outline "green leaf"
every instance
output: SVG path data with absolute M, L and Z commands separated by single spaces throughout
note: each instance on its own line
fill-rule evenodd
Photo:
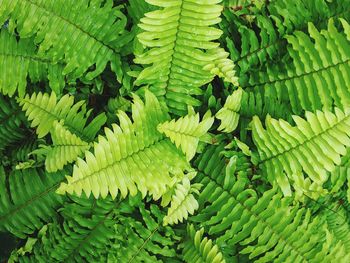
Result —
M 209 82 L 213 79 L 215 73 L 221 74 L 231 80 L 233 67 L 227 59 L 228 54 L 222 50 L 218 49 L 219 43 L 212 42 L 221 36 L 222 31 L 212 26 L 220 22 L 220 15 L 222 10 L 222 6 L 218 5 L 222 0 L 207 1 L 205 2 L 200 1 L 182 0 L 167 1 L 145 0 L 150 4 L 158 6 L 163 8 L 145 14 L 138 26 L 145 31 L 138 35 L 138 39 L 144 46 L 150 48 L 142 54 L 136 57 L 135 62 L 144 65 L 149 65 L 139 75 L 136 81 L 135 85 L 149 85 L 151 91 L 170 107 L 170 111 L 180 115 L 184 115 L 188 105 L 194 106 L 198 106 L 202 103 L 193 96 L 204 93 L 200 87 Z M 202 69 L 207 65 L 213 62 L 213 56 L 218 59 L 208 70 Z M 229 69 L 226 69 L 226 65 L 229 65 Z M 210 73 L 212 70 L 214 74 Z
M 329 178 L 327 172 L 333 171 L 336 165 L 341 164 L 341 156 L 346 155 L 346 147 L 350 147 L 350 109 L 346 109 L 344 112 L 335 107 L 335 113 L 327 111 L 322 112 L 318 110 L 316 113 L 306 112 L 306 120 L 298 116 L 292 116 L 297 126 L 292 126 L 284 120 L 275 120 L 268 116 L 265 121 L 266 125 L 266 131 L 262 126 L 260 120 L 255 116 L 252 123 L 253 139 L 259 151 L 260 159 L 260 165 L 263 169 L 265 174 L 271 183 L 277 182 L 285 195 L 290 196 L 291 192 L 290 183 L 298 191 L 312 196 L 314 191 L 315 196 L 322 193 L 322 184 Z M 321 192 L 315 192 L 314 189 L 321 190 Z M 307 175 L 306 179 L 303 174 Z
M 2 166 L 0 168 L 0 230 L 6 230 L 21 238 L 34 233 L 35 231 L 43 226 L 44 222 L 50 222 L 56 215 L 56 210 L 63 202 L 65 198 L 55 193 L 55 191 L 64 177 L 63 173 L 48 174 L 39 169 L 28 169 L 21 171 L 16 170 L 7 176 Z
M 190 161 L 195 155 L 200 138 L 206 134 L 211 127 L 215 119 L 209 115 L 204 116 L 203 120 L 200 122 L 198 113 L 194 115 L 187 115 L 176 120 L 169 121 L 159 124 L 157 128 L 159 132 L 164 133 L 177 147 L 181 149 L 184 154 L 186 154 L 187 160 Z
M 132 106 L 132 111 L 133 123 L 124 112 L 120 111 L 118 114 L 120 125 L 112 124 L 112 130 L 105 128 L 106 137 L 100 136 L 98 142 L 94 146 L 94 154 L 86 151 L 85 160 L 79 159 L 74 167 L 73 175 L 67 177 L 67 183 L 62 183 L 57 192 L 62 194 L 66 192 L 71 194 L 75 193 L 79 196 L 84 192 L 90 197 L 91 191 L 96 198 L 100 197 L 105 198 L 109 193 L 114 199 L 120 191 L 122 198 L 125 198 L 129 192 L 133 197 L 139 190 L 144 197 L 147 193 L 152 194 L 154 199 L 158 199 L 167 191 L 167 187 L 171 187 L 177 182 L 182 179 L 184 170 L 189 169 L 189 165 L 186 161 L 185 156 L 166 138 L 157 130 L 157 125 L 169 119 L 168 115 L 161 107 L 158 101 L 154 95 L 148 91 L 146 91 L 145 105 L 138 96 L 134 95 L 134 102 Z
M 201 185 L 197 184 L 191 185 L 189 178 L 184 177 L 182 181 L 175 186 L 174 192 L 171 198 L 171 205 L 167 213 L 163 220 L 163 225 L 169 225 L 176 224 L 179 222 L 183 223 L 183 220 L 188 218 L 188 215 L 193 215 L 198 208 L 198 203 L 193 194 L 194 193 L 198 195 Z
M 74 134 L 73 134 L 62 125 L 65 123 L 55 121 L 51 132 L 52 136 L 53 145 L 47 149 L 45 161 L 46 170 L 49 172 L 55 172 L 62 169 L 66 164 L 73 162 L 86 151 L 90 148 L 90 145 L 86 142 L 82 140 Z
M 226 262 L 224 258 L 217 245 L 214 245 L 212 240 L 207 238 L 208 237 L 203 238 L 204 229 L 203 228 L 198 231 L 197 232 L 192 224 L 187 226 L 188 239 L 184 245 L 183 253 L 183 257 L 185 262 L 203 262 L 222 263 Z
M 112 69 L 120 68 L 121 63 L 120 52 L 121 47 L 130 41 L 128 32 L 125 29 L 127 20 L 124 14 L 120 11 L 118 7 L 113 7 L 113 1 L 107 1 L 98 0 L 90 1 L 71 1 L 59 0 L 52 2 L 43 2 L 39 0 L 27 0 L 21 1 L 3 0 L 0 9 L 0 21 L 5 21 L 8 19 L 15 25 L 21 38 L 35 37 L 35 42 L 39 45 L 38 56 L 45 56 L 50 58 L 55 62 L 63 60 L 66 64 L 61 74 L 70 75 L 74 78 L 82 76 L 91 66 L 95 66 L 94 70 L 87 73 L 87 79 L 91 80 L 103 72 L 106 67 L 107 63 L 111 63 Z
M 239 119 L 239 111 L 241 106 L 241 102 L 243 93 L 243 90 L 240 88 L 235 91 L 234 91 L 232 95 L 228 96 L 225 103 L 223 108 L 222 108 L 216 113 L 215 117 L 221 120 L 221 124 L 218 128 L 219 131 L 223 131 L 227 133 L 231 133 L 232 132 L 237 128 Z

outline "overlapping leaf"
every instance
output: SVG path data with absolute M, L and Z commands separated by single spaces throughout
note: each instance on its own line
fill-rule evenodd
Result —
M 35 35 L 35 42 L 39 44 L 39 55 L 45 54 L 53 60 L 57 62 L 61 60 L 65 61 L 66 65 L 63 71 L 64 75 L 70 74 L 73 77 L 80 77 L 95 64 L 95 69 L 87 74 L 87 79 L 92 79 L 101 73 L 109 62 L 113 70 L 119 72 L 121 64 L 120 57 L 120 51 L 122 46 L 130 40 L 125 29 L 126 23 L 126 17 L 117 7 L 113 7 L 113 1 L 105 1 L 99 0 L 89 1 L 81 0 L 77 1 L 69 0 L 48 1 L 34 0 L 13 1 L 11 0 L 2 0 L 0 8 L 0 25 L 9 18 L 11 30 L 15 25 L 20 35 L 24 39 Z
M 92 193 L 97 198 L 100 196 L 105 197 L 109 194 L 115 198 L 119 192 L 124 199 L 130 191 L 130 195 L 135 195 L 139 190 L 144 197 L 147 193 L 152 194 L 155 200 L 159 198 L 166 192 L 167 187 L 171 187 L 183 177 L 183 172 L 190 167 L 185 157 L 168 138 L 164 137 L 157 129 L 158 125 L 168 120 L 169 116 L 162 108 L 155 96 L 151 92 L 146 91 L 145 105 L 138 96 L 134 95 L 134 102 L 132 106 L 132 111 L 133 123 L 124 112 L 120 111 L 118 114 L 120 125 L 112 124 L 113 130 L 105 129 L 106 137 L 99 137 L 98 143 L 94 144 L 94 154 L 86 151 L 85 160 L 79 158 L 74 168 L 72 176 L 67 177 L 67 183 L 62 183 L 58 191 L 61 193 L 74 193 L 80 196 L 83 191 L 88 196 Z
M 43 226 L 45 222 L 51 221 L 56 215 L 56 210 L 63 203 L 64 197 L 56 194 L 55 191 L 64 177 L 64 173 L 47 174 L 41 170 L 29 169 L 21 171 L 16 171 L 6 176 L 4 169 L 0 166 L 0 228 L 2 231 L 6 230 L 19 237 L 24 238 Z
M 256 116 L 253 120 L 252 127 L 254 141 L 259 150 L 260 158 L 260 164 L 271 183 L 276 180 L 285 195 L 291 195 L 290 183 L 298 190 L 307 192 L 319 188 L 328 178 L 327 170 L 329 172 L 335 169 L 335 165 L 341 164 L 341 156 L 346 155 L 346 147 L 350 147 L 350 110 L 346 109 L 344 112 L 335 107 L 335 113 L 327 111 L 322 112 L 318 110 L 316 113 L 306 112 L 306 120 L 298 116 L 292 116 L 297 126 L 292 126 L 284 120 L 276 120 L 269 117 L 266 118 L 266 131 L 262 126 L 260 121 Z M 303 173 L 307 175 L 305 179 Z
M 11 96 L 13 96 L 17 90 L 20 97 L 25 95 L 27 84 L 27 77 L 29 77 L 32 82 L 36 82 L 48 79 L 52 90 L 59 94 L 62 90 L 65 84 L 63 74 L 62 76 L 63 65 L 54 63 L 44 55 L 37 54 L 36 47 L 32 38 L 21 39 L 17 42 L 15 35 L 11 35 L 5 30 L 0 30 L 0 93 Z

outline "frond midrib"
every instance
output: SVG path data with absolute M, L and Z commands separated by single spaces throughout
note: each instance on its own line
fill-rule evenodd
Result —
M 316 139 L 320 136 L 327 133 L 334 128 L 335 128 L 339 125 L 340 125 L 350 119 L 350 115 L 346 115 L 346 116 L 335 124 L 322 131 L 319 133 L 315 134 L 301 143 L 298 143 L 297 145 L 271 156 L 265 159 L 260 159 L 257 165 L 259 165 L 276 158 L 289 152 L 293 151 L 298 148 L 303 146 Z
M 10 120 L 14 118 L 15 119 L 16 119 L 16 115 L 20 114 L 22 111 L 21 109 L 17 109 L 16 111 L 9 113 L 11 114 L 7 114 L 2 118 L 0 120 L 0 127 L 2 126 Z
M 179 6 L 180 10 L 180 11 L 177 23 L 175 38 L 174 45 L 172 51 L 171 57 L 169 63 L 169 72 L 165 85 L 165 89 L 167 92 L 169 85 L 170 87 L 170 81 L 172 80 L 173 70 L 173 65 L 174 55 L 176 51 L 177 44 L 179 31 L 180 31 L 180 22 L 182 15 L 183 9 L 183 5 L 185 0 L 181 0 L 181 5 Z
M 40 192 L 40 193 L 33 196 L 25 202 L 22 204 L 18 206 L 14 205 L 15 209 L 9 210 L 8 210 L 6 214 L 0 216 L 0 223 L 5 220 L 10 216 L 30 205 L 39 199 L 53 191 L 53 189 L 57 188 L 64 179 L 63 177 L 62 180 L 54 184 L 45 190 L 46 191 Z
M 86 144 L 87 145 L 83 144 L 57 144 L 53 145 L 54 148 L 59 147 L 87 147 L 90 145 Z
M 210 174 L 206 174 L 204 170 L 203 170 L 198 167 L 198 171 L 206 176 L 205 178 L 207 178 L 213 182 L 219 187 L 222 189 L 222 192 L 225 192 L 230 196 L 245 209 L 253 216 L 258 219 L 259 222 L 263 222 L 265 226 L 267 226 L 274 234 L 278 235 L 279 239 L 283 241 L 286 245 L 292 248 L 299 255 L 306 261 L 307 261 L 307 259 L 301 251 L 299 251 L 299 247 L 296 247 L 292 244 L 284 237 L 278 232 L 263 219 L 257 214 L 247 207 L 242 203 L 236 199 L 236 198 L 231 192 L 227 190 L 214 178 L 212 178 Z
M 170 214 L 166 216 L 169 218 L 171 218 L 181 207 L 182 209 L 183 204 L 190 198 L 190 195 L 193 195 L 189 192 L 188 192 L 185 197 L 180 203 L 177 207 L 175 207 L 174 211 Z
M 179 134 L 190 137 L 196 139 L 198 139 L 198 136 L 192 135 L 194 134 L 190 134 L 186 131 L 187 132 L 173 130 L 168 128 L 164 128 L 164 131 L 168 131 L 168 132 L 176 134 L 176 135 Z
M 106 43 L 103 42 L 103 40 L 101 40 L 92 35 L 88 32 L 86 31 L 78 25 L 74 23 L 66 18 L 62 16 L 57 14 L 51 10 L 44 7 L 30 0 L 23 0 L 37 7 L 54 16 L 71 25 L 80 31 L 84 34 L 93 39 L 97 42 L 104 46 L 115 53 L 118 53 L 118 51 L 114 48 Z
M 241 61 L 245 59 L 249 60 L 249 58 L 255 55 L 260 52 L 267 50 L 269 47 L 277 45 L 282 43 L 286 40 L 283 37 L 289 34 L 284 34 L 278 38 L 274 41 L 253 51 L 251 51 L 246 54 L 245 55 L 238 58 L 233 62 L 236 62 L 237 64 Z M 342 16 L 345 14 L 347 14 L 349 10 L 345 11 L 343 11 L 335 14 L 331 16 L 328 16 L 323 19 L 320 21 L 318 22 L 323 22 L 330 19 Z M 304 30 L 308 27 L 302 26 L 304 27 L 301 27 L 297 30 Z
M 63 63 L 61 62 L 55 63 L 51 60 L 47 58 L 43 58 L 38 56 L 32 55 L 32 56 L 28 54 L 24 55 L 24 54 L 4 53 L 0 53 L 0 56 L 7 57 L 11 57 L 18 58 L 31 61 L 35 61 L 44 64 L 51 64 L 56 65 L 54 64 L 59 64 L 63 65 Z
M 340 66 L 345 64 L 348 63 L 350 64 L 350 59 L 346 59 L 345 61 L 342 61 L 335 64 L 332 64 L 326 67 L 323 67 L 317 70 L 313 70 L 309 72 L 306 72 L 300 75 L 296 74 L 295 75 L 291 77 L 287 77 L 282 79 L 277 79 L 270 81 L 260 82 L 262 83 L 251 84 L 244 86 L 248 91 L 255 90 L 253 89 L 262 86 L 274 84 L 276 83 L 288 81 L 296 79 L 305 77 L 305 76 L 317 74 L 321 72 L 326 71 L 332 68 L 340 67 Z
M 151 233 L 144 241 L 140 247 L 138 249 L 132 256 L 129 260 L 128 263 L 130 263 L 134 261 L 134 260 L 137 256 L 144 248 L 149 241 L 150 241 L 153 236 L 158 230 L 160 226 L 160 222 L 157 226 Z
M 95 176 L 108 169 L 111 167 L 115 166 L 115 165 L 124 161 L 129 158 L 142 152 L 149 148 L 154 147 L 159 143 L 169 140 L 168 138 L 164 137 L 161 138 L 149 145 L 144 147 L 145 148 L 138 149 L 138 151 L 132 153 L 123 158 L 122 158 L 117 161 L 113 162 L 113 163 L 106 166 L 101 169 L 83 177 L 77 180 L 75 180 L 71 182 L 71 185 L 73 185 L 82 181 L 84 181 L 89 178 Z M 74 172 L 73 175 L 74 177 Z
M 62 258 L 62 262 L 65 262 L 66 260 L 73 259 L 74 261 L 74 256 L 77 255 L 81 247 L 88 242 L 91 237 L 93 237 L 93 234 L 97 228 L 101 225 L 108 219 L 110 219 L 110 218 L 114 211 L 113 212 L 114 208 L 113 206 L 107 213 L 89 232 L 83 239 L 79 241 L 78 245 L 63 259 Z
M 78 130 L 73 126 L 69 124 L 65 123 L 65 126 L 69 128 L 72 132 L 83 140 L 86 141 L 91 141 L 91 139 L 82 132 Z M 40 105 L 34 104 L 29 100 L 25 98 L 22 100 L 33 107 L 34 107 L 38 108 L 43 111 L 47 114 L 53 117 L 54 117 L 55 120 L 61 120 L 62 118 L 54 114 L 53 114 L 45 109 Z

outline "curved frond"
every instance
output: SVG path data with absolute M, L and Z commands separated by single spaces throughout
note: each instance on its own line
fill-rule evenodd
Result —
M 64 178 L 64 173 L 58 173 L 48 175 L 41 170 L 29 169 L 21 171 L 15 171 L 8 175 L 5 174 L 4 169 L 0 167 L 0 230 L 6 230 L 21 238 L 25 237 L 43 226 L 45 222 L 51 221 L 56 215 L 56 209 L 63 203 L 64 197 L 56 194 L 55 191 L 60 183 Z
M 91 111 L 86 111 L 86 106 L 83 100 L 74 104 L 74 97 L 67 94 L 57 100 L 56 94 L 52 91 L 51 95 L 45 93 L 43 94 L 39 92 L 38 94 L 34 93 L 31 97 L 27 94 L 25 98 L 18 99 L 19 102 L 29 121 L 31 121 L 31 127 L 35 127 L 39 138 L 42 138 L 50 132 L 53 126 L 54 121 L 64 120 L 65 125 L 70 131 L 74 133 L 82 139 L 88 141 L 92 141 L 101 127 L 105 123 L 106 119 L 105 113 L 98 116 L 86 127 L 86 123 Z
M 265 119 L 267 115 L 269 115 L 274 118 L 278 119 L 282 118 L 290 123 L 294 123 L 292 118 L 293 112 L 290 104 L 286 103 L 280 99 L 273 88 L 267 88 L 262 91 L 264 92 L 244 91 L 241 100 L 241 107 L 239 113 L 240 117 L 239 124 L 240 136 L 242 140 L 246 140 L 250 129 L 249 126 L 254 116 L 257 116 L 261 119 Z
M 192 159 L 196 153 L 197 147 L 201 137 L 205 135 L 211 127 L 215 119 L 209 115 L 211 114 L 206 114 L 200 123 L 199 115 L 198 113 L 194 115 L 189 114 L 176 120 L 169 121 L 159 124 L 157 128 L 159 132 L 164 133 L 177 147 L 181 149 L 186 156 L 188 161 Z
M 349 108 L 344 112 L 336 108 L 335 114 L 328 111 L 323 112 L 317 111 L 316 113 L 306 112 L 306 120 L 296 116 L 292 116 L 297 126 L 292 126 L 285 121 L 272 119 L 268 116 L 265 121 L 266 125 L 266 131 L 262 126 L 260 120 L 255 116 L 252 123 L 253 139 L 259 151 L 260 157 L 260 164 L 269 180 L 272 184 L 276 179 L 285 195 L 291 195 L 290 183 L 296 189 L 308 193 L 313 188 L 311 183 L 310 189 L 304 188 L 305 182 L 303 171 L 309 177 L 305 180 L 311 180 L 317 185 L 321 186 L 329 178 L 327 172 L 334 170 L 335 166 L 341 164 L 341 156 L 346 154 L 346 147 L 350 147 L 350 113 Z
M 315 258 L 320 252 L 323 246 L 329 243 L 325 240 L 327 227 L 322 217 L 311 217 L 311 211 L 292 204 L 292 199 L 282 198 L 282 194 L 275 188 L 263 192 L 262 196 L 250 187 L 252 183 L 247 177 L 249 171 L 243 157 L 238 157 L 236 161 L 235 175 L 229 171 L 225 173 L 225 162 L 220 155 L 221 147 L 210 146 L 200 159 L 198 165 L 200 182 L 204 185 L 198 200 L 202 208 L 192 220 L 198 223 L 208 231 L 209 236 L 216 237 L 216 242 L 219 246 L 232 248 L 238 245 L 242 247 L 239 253 L 243 255 L 248 253 L 250 261 L 259 262 L 297 262 L 301 261 L 318 262 Z M 326 254 L 336 254 L 338 242 L 332 242 L 324 252 Z M 336 259 L 340 260 L 347 254 L 338 254 Z
M 226 262 L 224 258 L 217 245 L 214 245 L 212 240 L 207 238 L 208 237 L 203 238 L 204 229 L 203 228 L 197 231 L 195 229 L 193 225 L 187 225 L 188 240 L 184 243 L 183 256 L 185 262 L 192 263 L 198 263 L 202 262 L 211 263 L 222 263 Z
M 178 183 L 175 188 L 174 194 L 171 198 L 171 205 L 166 215 L 163 220 L 163 225 L 169 225 L 176 224 L 179 222 L 183 222 L 183 220 L 188 218 L 188 215 L 193 215 L 198 208 L 198 203 L 196 199 L 193 194 L 198 195 L 200 190 L 201 186 L 200 184 L 195 184 L 191 185 L 189 178 L 185 177 L 184 178 L 181 183 Z
M 232 132 L 237 128 L 239 119 L 239 112 L 241 107 L 241 103 L 243 92 L 244 91 L 240 88 L 233 92 L 233 94 L 228 96 L 224 105 L 216 114 L 215 117 L 221 120 L 221 124 L 218 128 L 219 131 L 223 131 L 227 133 L 231 133 Z
M 246 119 L 250 122 L 253 116 L 258 116 L 262 119 L 266 118 L 267 114 L 277 119 L 281 118 L 289 121 L 290 123 L 292 120 L 291 115 L 294 114 L 290 104 L 287 103 L 281 99 L 274 88 L 266 87 L 262 92 L 258 91 L 244 91 L 242 96 L 240 112 L 241 117 Z
M 150 85 L 150 90 L 157 96 L 167 103 L 171 111 L 181 115 L 187 111 L 187 105 L 196 106 L 200 105 L 200 101 L 193 97 L 193 96 L 202 94 L 201 86 L 211 81 L 214 76 L 202 68 L 212 61 L 212 56 L 206 52 L 217 48 L 219 44 L 212 41 L 219 38 L 222 33 L 218 28 L 210 27 L 220 22 L 220 15 L 223 7 L 217 4 L 222 0 L 202 1 L 185 0 L 165 1 L 146 0 L 149 3 L 164 8 L 152 12 L 146 13 L 139 26 L 146 31 L 138 34 L 138 39 L 142 44 L 150 49 L 135 59 L 135 62 L 145 65 L 150 65 L 141 72 L 136 81 L 136 85 Z M 229 72 L 225 76 L 231 76 Z
M 82 140 L 74 134 L 73 134 L 63 126 L 63 123 L 55 121 L 51 132 L 53 145 L 47 149 L 46 157 L 45 162 L 46 170 L 49 172 L 55 172 L 62 169 L 65 165 L 74 161 L 86 151 L 90 148 L 90 144 Z
M 0 95 L 0 150 L 7 146 L 24 138 L 25 136 L 25 132 L 21 126 L 23 121 L 21 115 L 22 113 L 20 108 L 14 100 L 4 96 Z
M 110 194 L 115 198 L 119 191 L 124 199 L 130 191 L 130 195 L 135 195 L 139 189 L 144 197 L 148 192 L 156 199 L 160 198 L 166 191 L 167 187 L 173 186 L 177 181 L 182 179 L 184 170 L 189 168 L 184 155 L 172 144 L 170 140 L 164 137 L 157 129 L 158 124 L 164 122 L 169 119 L 168 114 L 162 110 L 158 101 L 154 95 L 148 91 L 146 91 L 145 105 L 135 94 L 132 109 L 133 124 L 125 113 L 120 111 L 118 115 L 121 126 L 114 124 L 112 130 L 105 128 L 106 137 L 99 136 L 99 142 L 94 144 L 94 155 L 90 152 L 86 152 L 85 160 L 79 159 L 74 167 L 72 176 L 67 177 L 67 183 L 62 183 L 58 191 L 61 193 L 73 193 L 80 195 L 84 191 L 88 197 L 92 193 L 96 198 L 100 196 L 105 197 Z
M 12 96 L 17 90 L 20 97 L 24 96 L 27 84 L 27 76 L 34 82 L 39 82 L 37 81 L 48 79 L 52 90 L 59 94 L 62 90 L 64 86 L 64 78 L 62 75 L 63 65 L 59 64 L 55 64 L 49 59 L 42 55 L 37 54 L 33 39 L 21 39 L 17 41 L 15 36 L 10 34 L 5 30 L 0 30 L 0 91 L 2 94 Z
M 76 198 L 71 202 L 67 203 L 61 208 L 59 212 L 61 216 L 62 224 L 58 221 L 45 225 L 41 231 L 41 236 L 34 246 L 32 252 L 28 255 L 19 258 L 19 262 L 36 262 L 43 263 L 50 259 L 50 262 L 106 262 L 109 245 L 115 234 L 113 227 L 115 223 L 115 215 L 114 210 L 116 206 L 115 202 L 111 200 L 104 200 L 80 199 Z
M 59 212 L 60 220 L 45 226 L 40 231 L 38 239 L 29 253 L 26 255 L 19 256 L 19 262 L 47 262 L 48 257 L 51 262 L 139 262 L 165 262 L 176 257 L 174 246 L 176 242 L 179 238 L 170 227 L 162 227 L 159 223 L 163 216 L 159 208 L 154 205 L 150 205 L 150 210 L 145 210 L 145 204 L 140 202 L 141 198 L 138 196 L 131 199 L 127 199 L 121 202 L 116 202 L 110 199 L 98 200 L 82 198 L 74 198 L 69 202 L 67 202 Z M 138 216 L 133 218 L 131 214 Z
M 325 109 L 330 111 L 334 105 L 342 109 L 350 105 L 350 78 L 348 73 L 350 69 L 350 35 L 350 26 L 345 20 L 340 19 L 344 31 L 339 31 L 336 27 L 332 18 L 328 24 L 328 29 L 319 31 L 316 28 L 313 24 L 309 24 L 309 36 L 301 31 L 297 31 L 292 35 L 286 37 L 289 43 L 288 50 L 291 62 L 288 59 L 287 65 L 280 66 L 276 63 L 267 67 L 267 74 L 259 72 L 259 74 L 253 74 L 245 87 L 249 87 L 255 91 L 262 90 L 266 88 L 274 89 L 279 99 L 283 101 L 289 101 L 295 114 L 299 114 L 304 110 L 312 111 Z M 285 60 L 283 64 L 287 64 Z
M 225 51 L 225 50 L 221 48 L 217 48 L 209 51 L 208 54 L 210 54 L 212 58 L 212 61 L 207 64 L 204 68 L 204 69 L 208 71 L 212 74 L 224 79 L 224 81 L 225 81 L 234 85 L 234 86 L 238 86 L 238 78 L 234 69 L 236 67 L 235 66 L 232 60 L 228 58 L 230 54 Z
M 334 243 L 336 242 L 336 238 L 327 231 L 326 232 L 326 239 L 325 237 L 326 242 L 324 243 L 322 248 L 318 254 L 312 259 L 312 262 L 321 262 L 325 263 L 334 261 L 336 260 L 344 263 L 349 262 L 350 258 L 350 255 L 348 251 L 342 243 L 343 242 Z
M 346 254 L 350 255 L 350 226 L 347 219 L 347 213 L 343 207 L 336 203 L 322 210 L 321 216 L 324 216 L 327 222 L 329 230 L 333 235 L 336 240 L 341 241 L 341 242 L 344 246 L 344 250 L 346 251 Z
M 62 72 L 65 75 L 69 74 L 75 77 L 81 77 L 91 66 L 96 65 L 95 70 L 87 74 L 87 79 L 92 79 L 101 73 L 109 62 L 113 70 L 121 66 L 120 55 L 120 47 L 126 43 L 125 34 L 126 18 L 121 11 L 117 7 L 113 7 L 113 1 L 104 1 L 100 0 L 90 1 L 81 0 L 77 1 L 67 1 L 63 0 L 53 1 L 29 0 L 18 1 L 6 0 L 2 0 L 0 10 L 0 21 L 5 21 L 10 18 L 10 24 L 16 25 L 21 37 L 24 38 L 35 36 L 35 42 L 39 44 L 39 54 L 48 56 L 54 61 L 64 60 L 66 65 Z
M 243 16 L 250 10 L 243 9 L 242 13 L 235 10 L 225 9 L 223 13 L 224 16 L 223 21 L 220 25 L 224 33 L 226 45 L 234 62 L 237 63 L 240 77 L 241 85 L 245 86 L 246 80 L 249 74 L 253 73 L 260 69 L 260 66 L 270 62 L 274 63 L 281 60 L 286 52 L 286 41 L 285 36 L 292 33 L 296 30 L 303 31 L 307 29 L 308 22 L 312 22 L 319 28 L 323 28 L 330 17 L 349 18 L 350 4 L 349 0 L 336 1 L 318 0 L 312 1 L 296 0 L 292 1 L 286 0 L 280 0 L 276 1 L 270 1 L 265 5 L 264 12 L 259 12 L 253 16 Z M 268 17 L 265 13 L 269 13 Z
M 177 254 L 175 249 L 175 245 L 179 238 L 170 226 L 161 226 L 160 222 L 161 222 L 163 215 L 156 205 L 151 204 L 150 210 L 146 210 L 143 204 L 139 204 L 139 212 L 142 219 L 140 220 L 130 217 L 118 217 L 118 225 L 115 226 L 116 232 L 116 239 L 113 244 L 108 256 L 109 262 L 119 262 L 123 263 L 138 262 L 152 263 L 157 262 L 176 262 Z
M 329 175 L 330 179 L 328 180 L 329 188 L 331 193 L 337 193 L 342 191 L 342 187 L 349 181 L 350 177 L 350 148 L 346 148 L 347 152 L 346 155 L 342 156 L 341 160 L 341 164 L 336 166 L 334 170 Z
M 13 164 L 17 164 L 19 162 L 25 162 L 30 160 L 31 154 L 32 152 L 38 148 L 38 143 L 36 136 L 32 136 L 30 137 L 26 137 L 17 142 L 16 145 L 5 149 L 5 152 L 7 152 L 7 156 L 11 161 Z
M 235 14 L 235 10 L 225 9 L 223 13 L 223 21 L 220 25 L 224 33 L 226 46 L 230 53 L 231 59 L 237 63 L 241 83 L 245 73 L 253 70 L 255 66 L 263 63 L 268 60 L 277 56 L 283 43 L 283 38 L 279 34 L 279 29 L 282 34 L 286 33 L 283 23 L 277 23 L 275 24 L 272 18 L 258 14 L 256 16 L 253 25 L 244 19 Z M 274 16 L 274 19 L 278 22 L 280 22 L 278 16 Z M 236 41 L 238 35 L 240 42 Z

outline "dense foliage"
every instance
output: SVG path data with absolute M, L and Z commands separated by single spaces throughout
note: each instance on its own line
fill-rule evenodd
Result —
M 0 261 L 5 262 L 269 262 L 350 262 L 350 0 L 74 0 L 0 0 Z

